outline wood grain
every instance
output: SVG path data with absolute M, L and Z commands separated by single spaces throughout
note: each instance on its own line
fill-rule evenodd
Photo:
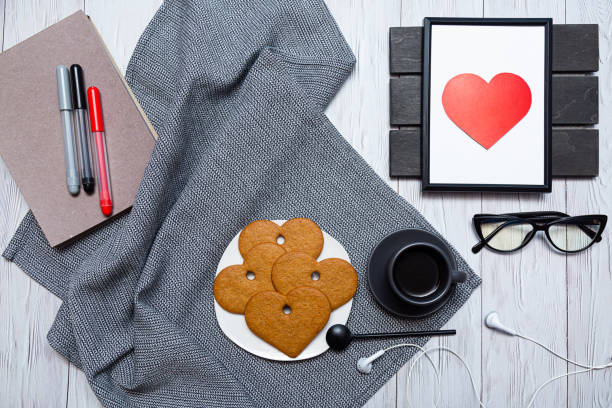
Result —
M 435 193 L 421 194 L 419 181 L 403 179 L 399 181 L 399 193 L 426 217 L 466 259 L 476 273 L 480 273 L 480 255 L 473 255 L 469 249 L 474 238 L 470 222 L 471 215 L 481 210 L 480 194 L 453 194 Z M 478 288 L 463 307 L 451 318 L 446 328 L 457 330 L 459 335 L 432 339 L 426 346 L 431 347 L 442 346 L 453 349 L 465 359 L 475 377 L 477 390 L 481 390 L 481 346 L 480 342 L 481 324 L 481 288 Z M 411 26 L 421 24 L 425 16 L 482 16 L 483 10 L 482 0 L 446 0 L 420 1 L 404 0 L 402 4 L 402 26 Z M 441 372 L 443 385 L 440 407 L 474 407 L 478 405 L 471 389 L 465 370 L 457 360 L 447 354 L 436 353 L 432 356 Z M 432 407 L 437 389 L 433 371 L 425 359 L 421 359 L 414 372 L 412 380 L 408 387 L 407 380 L 409 362 L 397 375 L 397 407 Z
M 42 401 L 49 401 L 54 406 L 65 406 L 68 382 L 68 372 L 69 364 L 50 347 L 46 339 L 46 334 L 52 323 L 60 302 L 54 295 L 28 277 L 15 265 L 2 258 L 0 262 L 1 267 L 0 282 L 0 329 L 0 406 L 36 406 Z M 46 2 L 18 0 L 7 0 L 5 4 L 3 48 L 7 49 L 73 12 L 82 6 L 81 1 Z M 0 167 L 0 206 L 2 213 L 0 220 L 0 239 L 4 248 L 12 236 L 28 208 L 2 160 Z
M 390 177 L 421 177 L 421 128 L 416 127 L 393 130 L 389 131 L 390 167 Z
M 556 177 L 596 177 L 599 173 L 599 131 L 595 129 L 563 128 L 553 129 L 552 138 L 553 138 L 552 149 L 552 174 Z
M 391 78 L 390 83 L 390 121 L 391 125 L 402 126 L 420 125 L 422 122 L 422 75 L 410 75 L 397 78 Z
M 576 76 L 554 75 L 551 86 L 552 104 L 552 121 L 553 125 L 593 125 L 599 122 L 598 76 Z
M 423 27 L 416 26 L 414 27 L 391 27 L 389 31 L 390 47 L 390 74 L 414 74 L 422 72 Z
M 552 129 L 552 177 L 594 177 L 598 175 L 599 169 L 599 138 L 597 129 L 583 128 L 571 128 L 561 127 Z M 390 162 L 390 177 L 421 177 L 421 127 L 411 127 L 398 130 L 391 130 L 389 134 Z
M 552 125 L 592 125 L 598 123 L 599 114 L 598 93 L 598 76 L 559 75 L 554 74 L 552 80 L 551 88 L 552 102 Z M 390 119 L 391 125 L 402 126 L 420 125 L 422 120 L 421 113 L 422 104 L 421 81 L 421 75 L 411 75 L 390 79 L 391 115 Z
M 4 30 L 5 10 L 5 0 L 0 0 L 0 52 L 4 51 L 3 50 L 4 42 Z
M 419 181 L 389 179 L 389 136 L 389 45 L 388 28 L 421 24 L 423 17 L 436 15 L 457 16 L 551 16 L 558 22 L 576 23 L 600 23 L 600 100 L 602 112 L 610 112 L 612 92 L 612 6 L 608 0 L 567 0 L 567 10 L 564 0 L 475 0 L 385 1 L 383 6 L 374 7 L 366 0 L 326 0 L 329 7 L 358 59 L 356 69 L 326 112 L 336 127 L 390 185 L 424 214 L 431 222 L 466 258 L 469 264 L 483 276 L 483 284 L 446 326 L 458 330 L 458 336 L 431 340 L 427 346 L 443 345 L 452 348 L 465 358 L 475 376 L 476 384 L 489 407 L 524 406 L 536 386 L 551 376 L 573 369 L 530 344 L 483 329 L 482 318 L 490 309 L 497 309 L 505 322 L 580 361 L 603 362 L 612 351 L 612 326 L 607 315 L 612 297 L 612 278 L 609 234 L 589 252 L 566 258 L 553 252 L 542 239 L 536 239 L 522 252 L 506 257 L 486 251 L 474 256 L 469 250 L 475 238 L 469 221 L 475 212 L 566 208 L 572 214 L 600 212 L 610 214 L 612 207 L 611 165 L 612 140 L 603 139 L 612 132 L 612 118 L 601 114 L 600 178 L 590 181 L 580 180 L 554 181 L 552 194 L 544 197 L 524 194 L 497 195 L 463 194 L 421 194 Z M 68 364 L 47 345 L 45 335 L 58 305 L 53 295 L 32 281 L 17 267 L 0 259 L 0 403 L 0 407 L 94 407 L 99 405 L 82 373 Z M 131 49 L 161 1 L 145 0 L 133 2 L 86 0 L 85 11 L 91 14 L 119 65 L 125 68 Z M 563 380 L 545 389 L 537 400 L 537 407 L 612 407 L 611 372 L 600 372 Z M 43 28 L 80 5 L 80 1 L 28 0 L 8 0 L 6 37 L 9 46 Z M 410 388 L 406 386 L 406 367 L 368 402 L 369 407 L 431 407 L 435 388 L 431 366 L 418 364 Z M 433 355 L 443 375 L 443 401 L 440 406 L 477 407 L 464 369 L 457 361 L 446 355 Z M 5 167 L 0 166 L 0 237 L 4 247 L 17 227 L 27 208 Z
M 164 0 L 84 0 L 84 10 L 91 18 L 121 71 L 125 73 L 130 58 L 143 31 Z
M 357 64 L 347 81 L 331 103 L 326 112 L 329 118 L 341 133 L 383 179 L 391 185 L 397 184 L 388 177 L 388 124 L 389 100 L 387 84 L 389 71 L 388 62 L 389 45 L 388 36 L 388 27 L 400 24 L 401 0 L 386 0 L 383 7 L 372 7 L 370 0 L 325 0 L 326 3 L 357 59 Z M 354 105 L 351 109 L 347 108 L 347 100 L 352 100 Z M 384 115 L 380 115 L 383 107 L 387 109 Z
M 357 58 L 357 64 L 351 75 L 329 106 L 326 113 L 338 130 L 372 167 L 382 179 L 396 189 L 397 184 L 396 180 L 391 180 L 388 174 L 388 115 L 389 109 L 388 82 L 388 54 L 389 50 L 388 27 L 400 25 L 401 0 L 385 0 L 384 7 L 372 7 L 372 0 L 326 0 L 327 5 L 346 40 Z M 394 407 L 396 399 L 396 382 L 394 377 L 375 394 L 366 406 L 371 407 Z
M 539 236 L 519 253 L 504 255 L 488 251 L 482 255 L 483 301 L 483 315 L 496 309 L 505 323 L 522 333 L 537 338 L 554 349 L 564 351 L 566 346 L 566 293 L 565 256 L 552 251 L 543 237 Z M 536 387 L 549 378 L 566 371 L 566 364 L 538 347 L 514 337 L 506 336 L 485 328 L 482 332 L 483 398 L 488 407 L 525 407 Z M 554 180 L 551 194 L 483 194 L 483 213 L 500 213 L 512 211 L 565 210 L 564 180 Z M 485 17 L 530 17 L 543 16 L 552 17 L 556 23 L 564 23 L 564 0 L 497 0 L 485 2 Z M 557 382 L 549 385 L 538 401 L 537 407 L 562 407 L 566 405 L 567 389 L 565 382 Z
M 81 371 L 71 366 L 49 346 L 46 337 L 60 303 L 56 297 L 32 280 L 15 265 L 1 258 L 0 263 L 0 314 L 6 318 L 0 319 L 0 391 L 0 406 L 21 407 L 47 406 L 86 407 L 101 406 Z M 84 9 L 93 18 L 122 69 L 126 67 L 131 52 L 144 28 L 162 1 L 143 0 L 127 2 L 92 1 L 92 7 Z M 4 50 L 12 46 L 76 11 L 84 7 L 83 0 L 74 0 L 58 2 L 51 0 L 5 0 L 0 0 L 0 8 L 6 14 L 0 23 L 6 22 L 3 30 Z M 4 163 L 0 160 L 0 241 L 4 249 L 28 209 Z
M 598 71 L 599 65 L 599 55 L 598 24 L 565 24 L 565 25 L 553 25 L 553 71 L 562 72 L 591 72 Z
M 604 233 L 602 242 L 594 245 L 591 250 L 567 258 L 568 314 L 567 351 L 570 358 L 582 362 L 599 363 L 610 362 L 612 346 L 612 325 L 610 317 L 612 293 L 612 247 L 611 230 L 609 225 Z M 585 181 L 567 180 L 567 210 L 573 215 L 599 213 L 612 215 L 612 129 L 612 118 L 609 113 L 612 108 L 612 8 L 609 0 L 567 0 L 567 23 L 598 23 L 600 40 L 600 101 L 602 114 L 598 128 L 600 133 L 600 176 L 596 179 Z M 603 408 L 612 406 L 612 370 L 570 377 L 567 381 L 568 393 L 568 407 L 574 408 L 585 407 Z M 577 367 L 569 365 L 568 370 L 573 370 Z M 548 392 L 540 401 L 549 396 Z
M 553 27 L 553 62 L 552 66 L 553 72 L 593 72 L 598 70 L 599 56 L 598 31 L 598 24 L 576 24 L 572 25 L 556 24 Z M 414 74 L 422 72 L 422 34 L 423 30 L 422 26 L 406 27 L 390 27 L 390 74 Z

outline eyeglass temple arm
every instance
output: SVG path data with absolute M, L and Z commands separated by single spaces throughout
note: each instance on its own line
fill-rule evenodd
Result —
M 482 240 L 477 243 L 477 244 L 473 246 L 471 250 L 475 254 L 481 251 L 484 246 L 486 245 L 486 241 Z
M 597 236 L 597 232 L 594 231 L 586 226 L 579 224 L 579 228 L 592 239 L 596 238 L 595 239 L 596 242 L 600 242 L 602 240 L 601 236 Z

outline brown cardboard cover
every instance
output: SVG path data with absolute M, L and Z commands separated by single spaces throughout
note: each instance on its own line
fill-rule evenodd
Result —
M 0 54 L 0 154 L 51 245 L 56 246 L 67 241 L 107 220 L 100 211 L 98 192 L 88 196 L 82 189 L 78 196 L 72 196 L 67 192 L 61 121 L 58 104 L 56 76 L 56 65 L 78 63 L 83 67 L 86 87 L 96 85 L 100 89 L 110 169 L 111 182 L 115 215 L 129 208 L 132 204 L 155 142 L 156 135 L 115 65 L 93 25 L 84 12 L 78 12 Z

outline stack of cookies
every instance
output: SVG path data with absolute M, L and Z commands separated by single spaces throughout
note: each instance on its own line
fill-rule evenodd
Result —
M 356 293 L 358 282 L 356 271 L 350 263 L 342 259 L 332 258 L 317 261 L 324 244 L 323 234 L 317 223 L 305 218 L 293 218 L 280 226 L 269 220 L 256 220 L 247 225 L 240 234 L 238 244 L 244 263 L 227 267 L 218 274 L 213 285 L 214 296 L 220 306 L 231 313 L 244 314 L 247 325 L 254 334 L 292 358 L 299 355 L 326 324 L 332 311 L 349 301 Z

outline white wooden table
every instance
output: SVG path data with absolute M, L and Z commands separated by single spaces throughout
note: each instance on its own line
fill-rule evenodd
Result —
M 537 386 L 549 378 L 575 369 L 531 344 L 484 329 L 481 320 L 491 310 L 497 310 L 505 322 L 578 361 L 600 363 L 612 356 L 612 267 L 610 229 L 590 251 L 569 257 L 553 252 L 541 237 L 515 255 L 503 256 L 485 250 L 474 256 L 470 249 L 476 239 L 470 225 L 473 213 L 538 210 L 561 210 L 573 215 L 600 213 L 612 215 L 612 115 L 612 0 L 325 0 L 358 60 L 355 70 L 327 111 L 333 123 L 386 182 L 417 208 L 451 241 L 483 279 L 483 284 L 447 326 L 458 330 L 458 336 L 432 340 L 428 346 L 446 346 L 464 356 L 474 374 L 480 397 L 490 407 L 524 407 Z M 389 179 L 388 175 L 389 86 L 388 27 L 421 24 L 424 16 L 552 17 L 555 23 L 598 23 L 600 32 L 600 177 L 593 180 L 555 180 L 551 195 L 509 194 L 421 194 L 419 181 Z M 45 339 L 60 303 L 57 298 L 2 258 L 0 276 L 0 407 L 100 407 L 83 374 L 52 350 Z M 162 0 L 0 0 L 0 42 L 5 50 L 80 8 L 90 15 L 123 71 L 142 31 L 159 6 Z M 548 387 L 538 398 L 537 407 L 612 407 L 612 370 L 563 379 Z M 424 363 L 419 366 L 412 383 L 407 388 L 407 368 L 402 369 L 370 401 L 367 407 L 432 407 L 435 380 L 431 368 Z M 442 374 L 444 407 L 477 407 L 466 373 L 457 361 L 445 354 L 433 356 Z M 2 161 L 0 168 L 0 249 L 5 247 L 28 208 Z

